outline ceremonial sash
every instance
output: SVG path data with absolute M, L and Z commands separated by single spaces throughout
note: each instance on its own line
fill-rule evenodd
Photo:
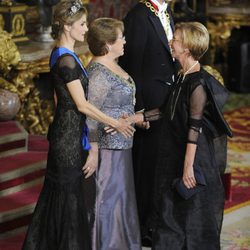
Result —
M 64 54 L 69 54 L 73 56 L 81 68 L 87 78 L 88 78 L 88 75 L 86 71 L 81 62 L 74 52 L 63 47 L 59 47 L 53 51 L 50 60 L 50 69 L 54 66 L 60 56 Z M 81 142 L 82 142 L 83 151 L 84 150 L 90 150 L 91 146 L 88 139 L 89 135 L 89 129 L 86 123 L 85 122 L 83 129 L 83 133 Z

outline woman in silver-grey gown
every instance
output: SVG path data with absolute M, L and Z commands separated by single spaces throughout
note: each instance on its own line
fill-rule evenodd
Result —
M 139 224 L 138 219 L 133 176 L 131 148 L 133 141 L 132 137 L 128 139 L 117 133 L 106 133 L 104 125 L 89 118 L 87 122 L 90 129 L 90 141 L 93 149 L 98 152 L 99 162 L 98 168 L 96 172 L 97 185 L 96 212 L 95 224 L 93 232 L 93 249 L 100 250 L 137 250 L 141 249 Z M 133 81 L 129 75 L 124 71 L 120 67 L 117 63 L 116 59 L 123 54 L 123 47 L 125 43 L 125 37 L 123 37 L 123 22 L 110 18 L 99 18 L 92 22 L 89 28 L 88 39 L 87 37 L 90 50 L 94 56 L 88 67 L 89 81 L 89 101 L 106 114 L 114 118 L 118 118 L 125 115 L 131 115 L 134 113 L 135 96 L 135 86 Z M 97 157 L 97 155 L 92 164 L 96 164 Z

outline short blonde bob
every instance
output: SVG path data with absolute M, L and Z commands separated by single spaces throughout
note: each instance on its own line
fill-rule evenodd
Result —
M 202 24 L 198 22 L 183 22 L 181 23 L 177 23 L 175 26 L 175 30 L 179 30 L 180 32 L 182 43 L 184 47 L 189 49 L 191 55 L 195 60 L 199 60 L 205 53 L 207 50 L 209 46 L 209 34 L 207 28 Z

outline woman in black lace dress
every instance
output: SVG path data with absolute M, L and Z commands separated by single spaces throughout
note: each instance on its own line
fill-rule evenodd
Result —
M 83 42 L 85 33 L 88 29 L 86 25 L 86 10 L 79 1 L 68 1 L 61 1 L 56 7 L 54 15 L 53 30 L 53 35 L 57 39 L 56 46 L 52 52 L 50 60 L 51 75 L 56 98 L 56 109 L 53 121 L 49 129 L 48 138 L 50 143 L 49 148 L 45 180 L 23 247 L 26 250 L 87 250 L 91 249 L 91 229 L 89 223 L 91 212 L 90 202 L 95 194 L 94 185 L 86 185 L 86 178 L 91 176 L 95 170 L 94 164 L 90 164 L 88 161 L 92 162 L 91 155 L 93 150 L 88 148 L 87 128 L 85 123 L 86 115 L 114 128 L 126 137 L 131 136 L 134 130 L 126 121 L 122 119 L 116 120 L 104 114 L 92 105 L 86 100 L 87 96 L 88 79 L 87 75 L 78 58 L 74 53 L 74 47 L 75 41 Z
M 221 110 L 228 92 L 209 74 L 201 68 L 199 60 L 206 51 L 209 43 L 209 35 L 207 30 L 201 23 L 181 23 L 177 25 L 171 42 L 172 54 L 180 63 L 182 70 L 178 76 L 168 100 L 163 108 L 144 112 L 144 121 L 158 120 L 162 115 L 163 122 L 159 154 L 159 160 L 157 166 L 157 197 L 159 204 L 158 219 L 153 234 L 153 250 L 220 250 L 220 234 L 223 216 L 224 198 L 224 191 L 220 176 L 220 170 L 215 159 L 214 138 L 225 134 L 232 136 L 231 131 L 223 117 Z

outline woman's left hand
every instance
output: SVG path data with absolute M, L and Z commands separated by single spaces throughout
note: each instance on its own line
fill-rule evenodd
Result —
M 104 127 L 104 129 L 105 133 L 113 135 L 115 135 L 117 132 L 115 129 L 109 126 L 108 126 Z
M 91 176 L 96 170 L 98 165 L 98 144 L 96 143 L 90 143 L 91 145 L 91 149 L 89 150 L 89 154 L 86 162 L 82 169 L 85 175 L 85 178 L 87 178 Z
M 184 184 L 188 189 L 193 188 L 196 186 L 196 181 L 195 179 L 193 166 L 192 165 L 190 166 L 185 166 L 184 168 L 183 175 L 182 179 L 183 179 Z
M 196 186 L 196 179 L 195 179 L 193 166 L 196 150 L 197 146 L 196 144 L 188 143 L 187 144 L 185 158 L 184 162 L 183 177 L 182 177 L 184 184 L 188 189 L 193 188 Z

